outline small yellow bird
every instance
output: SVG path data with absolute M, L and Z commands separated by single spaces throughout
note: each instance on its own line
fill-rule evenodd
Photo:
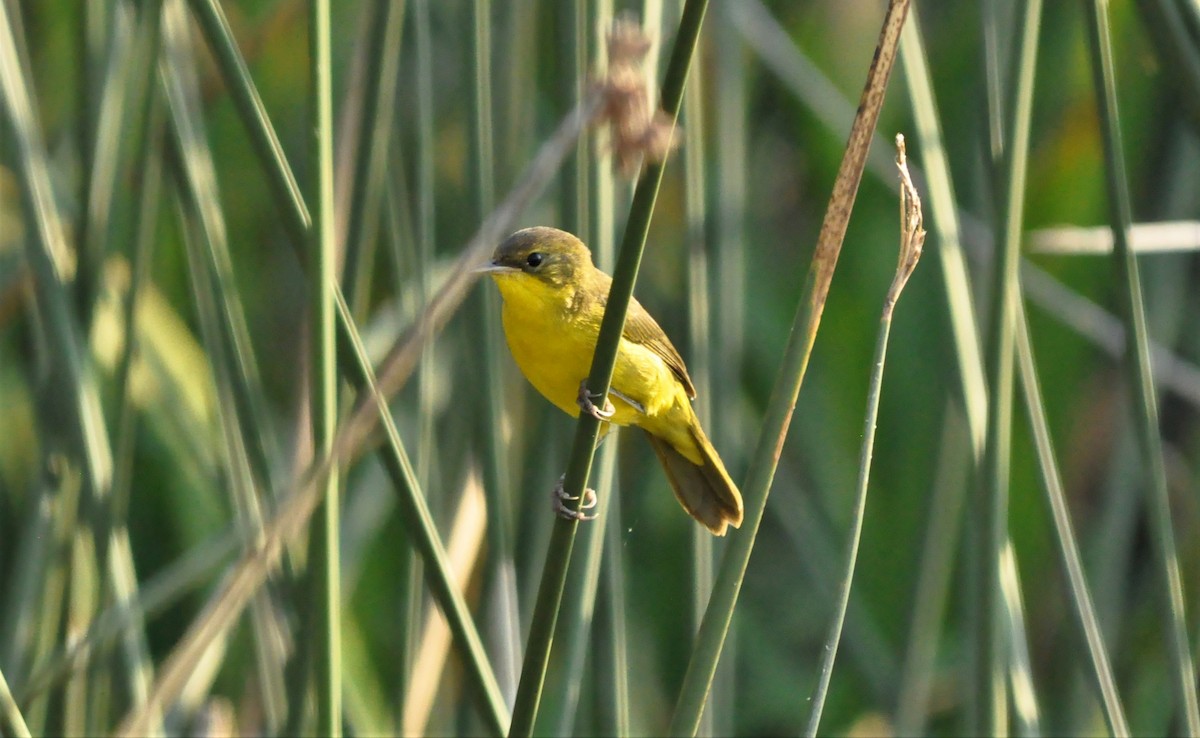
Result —
M 739 527 L 743 519 L 743 499 L 699 423 L 690 403 L 696 393 L 681 357 L 659 325 L 635 299 L 631 301 L 619 346 L 608 399 L 601 410 L 592 403 L 585 388 L 612 279 L 594 266 L 589 249 L 572 234 L 549 227 L 533 227 L 514 233 L 495 250 L 490 264 L 482 268 L 494 278 L 504 301 L 502 320 L 509 348 L 522 373 L 545 398 L 576 418 L 582 409 L 605 421 L 600 432 L 607 433 L 610 424 L 635 425 L 646 431 L 678 500 L 687 512 L 715 535 L 724 535 L 728 525 Z M 569 517 L 579 516 L 562 504 L 560 488 L 555 499 L 556 510 Z

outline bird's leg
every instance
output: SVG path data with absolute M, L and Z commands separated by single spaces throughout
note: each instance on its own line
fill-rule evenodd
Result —
M 552 496 L 552 507 L 559 516 L 565 519 L 583 521 L 591 520 L 596 518 L 596 514 L 588 514 L 582 511 L 595 508 L 597 504 L 597 495 L 593 489 L 585 488 L 583 492 L 583 503 L 578 511 L 564 504 L 569 501 L 576 501 L 580 498 L 569 495 L 564 488 L 565 473 L 560 478 L 555 486 Z
M 593 395 L 587 390 L 586 379 L 581 381 L 577 401 L 582 411 L 601 421 L 608 421 L 615 413 L 615 408 L 609 399 L 605 398 L 604 408 L 602 410 L 596 406 L 594 401 L 600 399 L 600 395 Z

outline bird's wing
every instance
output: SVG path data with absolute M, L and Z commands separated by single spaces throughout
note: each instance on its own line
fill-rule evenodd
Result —
M 650 314 L 640 304 L 635 298 L 630 303 L 622 338 L 647 348 L 662 359 L 683 385 L 690 399 L 694 399 L 696 395 L 694 386 L 688 374 L 682 358 L 665 333 Z

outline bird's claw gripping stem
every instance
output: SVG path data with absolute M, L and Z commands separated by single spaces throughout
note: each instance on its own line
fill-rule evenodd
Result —
M 585 488 L 582 493 L 583 503 L 578 510 L 568 507 L 565 503 L 579 500 L 579 497 L 569 495 L 564 488 L 565 473 L 557 482 L 552 495 L 552 506 L 555 512 L 561 517 L 569 520 L 586 521 L 595 519 L 597 514 L 588 514 L 582 511 L 595 508 L 597 504 L 597 495 L 593 489 Z
M 582 411 L 595 418 L 600 421 L 606 421 L 612 418 L 615 413 L 615 408 L 610 400 L 604 398 L 604 408 L 600 409 L 594 401 L 602 398 L 600 395 L 594 395 L 587 390 L 586 379 L 581 381 L 577 401 Z

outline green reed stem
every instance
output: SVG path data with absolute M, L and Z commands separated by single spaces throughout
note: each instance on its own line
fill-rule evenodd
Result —
M 1018 303 L 1017 342 L 1016 351 L 1026 403 L 1048 504 L 1051 511 L 1060 551 L 1060 562 L 1070 588 L 1069 592 L 1077 625 L 1080 629 L 1091 660 L 1092 672 L 1111 735 L 1129 736 L 1129 730 L 1086 578 L 1051 440 L 1030 338 L 1027 318 L 1022 304 Z
M 19 707 L 16 702 L 2 671 L 0 671 L 0 714 L 3 718 L 3 723 L 6 727 L 6 732 L 18 738 L 30 738 L 31 734 Z
M 363 399 L 377 413 L 386 435 L 381 461 L 398 492 L 404 521 L 427 569 L 429 586 L 435 600 L 445 615 L 452 634 L 461 649 L 473 682 L 474 692 L 490 735 L 503 735 L 509 721 L 508 711 L 480 638 L 462 594 L 456 585 L 446 553 L 396 427 L 372 370 L 367 354 L 356 329 L 347 336 L 345 351 L 353 357 L 360 373 L 355 379 Z M 350 327 L 349 307 L 340 295 L 335 295 L 336 305 Z
M 671 735 L 695 735 L 730 625 L 783 444 L 807 366 L 841 247 L 896 53 L 900 32 L 910 4 L 907 0 L 890 1 L 881 34 L 834 186 L 781 365 L 743 490 L 746 503 L 744 525 L 732 534 L 718 571 L 713 594 L 703 619 L 669 729 Z
M 368 47 L 366 57 L 365 91 L 360 118 L 344 251 L 343 293 L 349 304 L 356 308 L 368 302 L 373 245 L 377 235 L 394 119 L 396 90 L 400 67 L 400 45 L 405 15 L 405 3 L 392 0 L 374 0 L 369 9 Z
M 314 452 L 319 458 L 332 454 L 337 427 L 337 375 L 334 301 L 329 285 L 336 281 L 336 259 L 334 235 L 332 85 L 330 35 L 330 0 L 309 0 L 310 76 L 314 100 L 313 138 L 310 143 L 313 166 L 313 225 L 310 243 L 311 261 L 309 331 L 311 354 L 311 406 Z M 312 633 L 316 640 L 315 661 L 318 733 L 335 737 L 341 735 L 342 719 L 340 540 L 340 494 L 336 459 L 330 473 L 322 482 L 324 498 L 313 518 L 310 562 L 316 617 Z
M 1188 639 L 1181 575 L 1176 550 L 1157 406 L 1157 395 L 1152 374 L 1145 311 L 1137 261 L 1129 245 L 1128 236 L 1132 221 L 1117 105 L 1107 0 L 1093 0 L 1085 5 L 1094 84 L 1102 133 L 1111 224 L 1113 230 L 1115 265 L 1122 284 L 1122 300 L 1124 308 L 1127 362 L 1132 372 L 1138 433 L 1143 461 L 1150 479 L 1149 515 L 1153 541 L 1159 567 L 1165 632 L 1174 672 L 1172 681 L 1176 688 L 1188 735 L 1200 735 L 1200 705 L 1197 698 L 1195 666 Z
M 227 19 L 218 0 L 190 0 L 193 12 L 210 47 L 255 151 L 264 168 L 268 183 L 284 218 L 284 224 L 297 247 L 308 242 L 308 231 L 311 220 L 301 192 L 259 95 L 254 85 L 244 58 L 238 49 Z
M 534 610 L 510 731 L 511 736 L 530 736 L 538 712 L 555 626 L 560 608 L 578 521 L 557 519 L 554 526 Z M 647 164 L 636 189 L 586 387 L 593 396 L 607 397 L 626 314 L 636 279 L 655 202 L 665 167 L 665 162 Z M 698 40 L 708 0 L 689 0 L 684 10 L 663 84 L 662 107 L 673 123 L 678 116 L 690 64 Z M 592 465 L 600 420 L 581 412 L 563 485 L 567 495 L 578 497 L 580 505 Z
M 505 397 L 503 366 L 505 350 L 500 317 L 499 296 L 492 291 L 480 291 L 477 298 L 481 306 L 475 334 L 481 348 L 484 377 L 476 407 L 484 491 L 489 518 L 486 534 L 489 552 L 486 576 L 489 600 L 495 604 L 494 613 L 497 620 L 490 649 L 495 663 L 503 666 L 496 671 L 504 694 L 508 700 L 516 693 L 520 655 L 520 624 L 515 605 L 515 582 L 512 577 L 512 547 L 509 530 L 510 522 L 508 496 L 503 493 L 510 479 L 508 457 L 503 435 Z M 471 138 L 476 170 L 473 178 L 478 218 L 484 219 L 495 206 L 495 162 L 492 51 L 493 36 L 492 3 L 485 0 L 473 0 L 473 34 L 474 86 L 472 98 Z
M 904 170 L 906 184 L 901 197 L 901 253 L 899 269 L 884 301 L 871 370 L 859 463 L 855 502 L 852 511 L 851 531 L 847 545 L 846 570 L 839 589 L 836 614 L 823 653 L 822 666 L 805 735 L 811 738 L 815 736 L 819 727 L 846 618 L 863 526 L 883 375 L 895 305 L 919 258 L 925 234 L 921 226 L 920 202 L 915 196 Z M 915 218 L 908 204 L 915 203 Z
M 1009 484 L 1015 330 L 1014 322 L 1021 235 L 1023 231 L 1024 192 L 1042 0 L 1026 0 L 1018 35 L 1020 50 L 1014 61 L 1017 65 L 1017 79 L 1011 127 L 1012 134 L 1003 151 L 1004 163 L 1002 217 L 999 221 L 991 307 L 991 329 L 987 346 L 988 386 L 988 427 L 978 511 L 984 544 L 977 559 L 980 594 L 978 653 L 975 686 L 981 724 L 976 727 L 987 735 L 1007 732 L 1008 709 L 1006 632 L 1001 607 L 1001 560 L 1007 540 L 1007 516 Z

